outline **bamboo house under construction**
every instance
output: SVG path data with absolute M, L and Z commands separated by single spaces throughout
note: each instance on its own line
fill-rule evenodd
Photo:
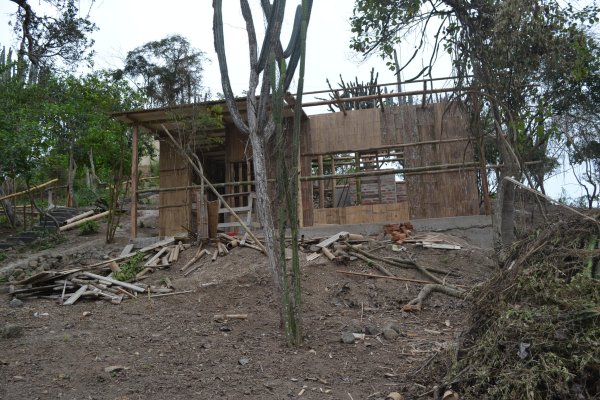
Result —
M 382 100 L 392 95 L 381 93 L 363 98 L 345 99 L 333 92 L 332 100 L 322 100 L 303 104 L 303 108 L 332 103 L 339 104 L 342 111 L 307 116 L 304 112 L 301 120 L 300 172 L 299 214 L 301 226 L 382 222 L 395 222 L 412 219 L 479 215 L 478 173 L 485 172 L 485 166 L 475 162 L 468 117 L 458 105 L 443 101 L 426 101 L 433 94 L 451 90 L 423 90 L 393 95 L 394 97 L 418 95 L 423 100 L 418 104 L 391 105 Z M 137 134 L 142 131 L 150 132 L 160 142 L 159 163 L 159 227 L 161 236 L 191 232 L 204 233 L 207 225 L 217 224 L 223 230 L 235 230 L 236 223 L 228 211 L 206 187 L 187 159 L 173 144 L 169 134 L 193 151 L 201 165 L 206 179 L 213 184 L 231 209 L 253 224 L 258 222 L 252 215 L 254 182 L 251 150 L 247 136 L 238 131 L 228 114 L 225 102 L 216 101 L 165 108 L 139 110 L 116 113 L 114 117 L 131 125 L 134 132 L 134 157 L 131 176 L 137 176 Z M 202 128 L 202 116 L 216 107 L 222 110 L 223 127 Z M 348 110 L 344 102 L 378 100 L 381 107 Z M 136 236 L 137 188 L 136 183 L 132 187 L 132 236 Z M 246 99 L 238 99 L 238 106 L 244 117 Z M 289 107 L 283 117 L 291 122 L 293 112 Z M 294 99 L 288 96 L 289 106 Z

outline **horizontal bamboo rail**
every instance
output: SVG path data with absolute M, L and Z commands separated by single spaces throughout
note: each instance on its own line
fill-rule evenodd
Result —
M 343 103 L 353 102 L 387 98 L 392 98 L 422 95 L 440 93 L 448 93 L 463 90 L 465 89 L 449 88 L 444 88 L 442 89 L 437 89 L 421 90 L 396 93 L 383 93 L 379 94 L 344 98 L 338 98 L 331 100 L 325 100 L 303 103 L 301 107 L 308 107 Z
M 391 145 L 380 146 L 357 150 L 336 151 L 335 154 L 354 153 L 367 153 L 372 151 L 387 150 L 391 150 L 398 149 L 406 147 L 423 145 L 440 144 L 458 142 L 466 141 L 470 141 L 471 138 L 466 137 L 464 138 L 460 138 L 446 139 L 426 141 L 407 143 L 402 143 Z M 300 155 L 303 157 L 310 156 L 329 155 L 333 153 L 304 153 Z
M 33 187 L 28 190 L 23 191 L 0 197 L 0 201 L 7 200 L 16 197 L 38 190 L 58 181 L 58 179 L 54 179 L 47 182 L 37 186 Z

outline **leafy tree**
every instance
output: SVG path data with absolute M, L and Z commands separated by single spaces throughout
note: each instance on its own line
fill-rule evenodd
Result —
M 90 162 L 90 150 L 94 155 L 97 168 L 106 179 L 120 159 L 120 137 L 128 134 L 126 128 L 118 122 L 110 118 L 108 113 L 134 108 L 140 104 L 139 99 L 125 81 L 115 81 L 106 73 L 96 73 L 80 78 L 69 76 L 48 80 L 48 101 L 45 106 L 42 124 L 45 136 L 53 145 L 46 160 L 49 164 L 58 163 L 63 167 L 68 166 L 68 175 L 67 184 L 69 197 L 68 204 L 74 202 L 73 184 L 76 172 L 76 165 L 83 165 Z
M 85 60 L 91 62 L 92 53 L 90 50 L 94 42 L 90 37 L 91 33 L 96 30 L 96 26 L 86 17 L 79 17 L 79 2 L 75 0 L 44 0 L 37 2 L 37 7 L 42 8 L 42 4 L 51 6 L 55 11 L 57 16 L 43 15 L 36 11 L 29 0 L 10 0 L 18 6 L 15 16 L 14 30 L 20 43 L 18 54 L 21 75 L 25 78 L 26 59 L 29 63 L 29 82 L 37 79 L 38 73 L 54 69 L 58 60 L 62 62 L 64 66 L 74 66 Z
M 173 35 L 157 41 L 149 42 L 129 52 L 126 57 L 124 70 L 115 72 L 117 76 L 124 75 L 132 78 L 145 94 L 151 106 L 160 106 L 190 103 L 201 99 L 204 93 L 202 82 L 203 65 L 207 61 L 205 53 L 192 47 L 187 39 L 179 35 Z
M 502 178 L 528 179 L 530 186 L 536 186 L 530 174 L 523 166 L 530 158 L 545 155 L 549 139 L 560 132 L 553 123 L 562 94 L 559 89 L 565 80 L 576 84 L 590 74 L 593 67 L 590 56 L 595 43 L 588 33 L 590 27 L 598 22 L 598 8 L 589 6 L 577 11 L 572 4 L 562 4 L 558 1 L 492 0 L 473 1 L 459 0 L 438 0 L 432 1 L 410 0 L 356 0 L 351 24 L 354 35 L 350 46 L 366 55 L 376 52 L 391 60 L 394 48 L 411 33 L 419 32 L 422 37 L 408 63 L 428 44 L 428 32 L 433 32 L 433 50 L 430 63 L 420 74 L 431 74 L 433 63 L 442 50 L 450 54 L 457 78 L 456 87 L 464 91 L 458 95 L 475 94 L 480 107 L 471 108 L 489 122 L 495 139 L 500 163 L 505 164 L 499 175 L 497 204 L 495 211 L 495 241 L 498 248 L 513 241 L 514 186 Z M 546 170 L 537 173 L 537 185 L 541 186 Z M 472 97 L 464 97 L 467 104 L 473 106 Z

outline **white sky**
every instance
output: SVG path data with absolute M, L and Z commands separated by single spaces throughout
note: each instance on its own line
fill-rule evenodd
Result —
M 205 65 L 204 84 L 214 95 L 222 91 L 217 58 L 214 50 L 212 26 L 213 11 L 212 0 L 139 0 L 97 0 L 91 9 L 91 19 L 100 29 L 94 33 L 96 55 L 94 68 L 121 68 L 127 52 L 150 41 L 159 40 L 171 34 L 179 34 L 187 38 L 193 46 L 203 51 L 212 62 Z M 373 57 L 361 63 L 361 56 L 348 49 L 351 36 L 349 21 L 355 0 L 314 0 L 313 8 L 308 32 L 305 91 L 310 91 L 327 89 L 326 78 L 337 88 L 340 73 L 347 82 L 357 77 L 359 81 L 368 81 L 371 68 L 379 73 L 379 83 L 395 82 L 395 76 L 388 70 L 381 59 Z M 239 0 L 224 0 L 225 37 L 230 77 L 234 92 L 239 95 L 248 87 L 248 51 L 245 24 L 239 10 Z M 556 175 L 547 185 L 548 195 L 559 198 L 562 187 L 573 197 L 582 195 L 570 171 Z M 16 9 L 16 4 L 3 0 L 0 4 L 0 45 L 14 45 L 14 39 L 8 23 L 12 20 L 11 15 Z M 287 45 L 294 10 L 300 0 L 289 0 L 282 39 L 283 46 Z M 254 7 L 253 12 L 260 44 L 262 36 L 263 19 L 258 7 Z M 448 63 L 439 62 L 436 77 L 445 77 L 452 74 Z M 421 63 L 417 62 L 412 69 L 407 70 L 404 77 L 409 79 L 420 67 Z M 82 14 L 89 8 L 89 0 L 80 0 Z M 326 108 L 313 108 L 305 110 L 311 114 L 317 112 L 326 112 Z M 407 42 L 401 51 L 408 54 L 413 46 Z M 260 0 L 250 0 L 251 5 L 258 5 Z M 294 81 L 291 90 L 296 90 Z M 413 86 L 407 90 L 419 89 Z

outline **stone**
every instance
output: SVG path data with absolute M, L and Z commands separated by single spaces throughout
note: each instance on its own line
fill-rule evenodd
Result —
M 10 277 L 9 276 L 9 281 L 17 281 L 21 280 L 25 277 L 25 273 L 22 269 L 18 268 L 17 268 L 15 269 L 14 269 Z
M 250 362 L 249 358 L 245 357 L 243 357 L 238 360 L 238 363 L 243 366 L 248 364 Z
M 14 308 L 23 306 L 23 301 L 22 301 L 16 297 L 15 297 L 10 301 L 9 306 Z
M 19 326 L 11 324 L 7 324 L 2 328 L 0 336 L 5 339 L 14 338 L 22 336 L 23 332 L 23 328 Z
M 385 327 L 382 332 L 385 339 L 391 341 L 395 340 L 399 335 L 397 331 L 389 327 Z
M 347 330 L 353 333 L 364 333 L 364 330 L 363 325 L 359 320 L 355 319 L 354 319 L 349 322 L 347 326 Z
M 346 344 L 352 344 L 354 343 L 356 339 L 352 332 L 346 332 L 343 332 L 341 336 L 341 341 Z
M 28 263 L 29 268 L 37 268 L 39 264 L 37 260 L 30 260 Z
M 378 334 L 379 333 L 379 329 L 376 325 L 372 324 L 367 324 L 364 329 L 364 333 L 368 335 L 374 336 Z
M 391 329 L 395 331 L 399 334 L 401 333 L 401 329 L 399 324 L 397 322 L 391 321 L 389 322 L 388 322 L 384 325 L 384 329 Z

